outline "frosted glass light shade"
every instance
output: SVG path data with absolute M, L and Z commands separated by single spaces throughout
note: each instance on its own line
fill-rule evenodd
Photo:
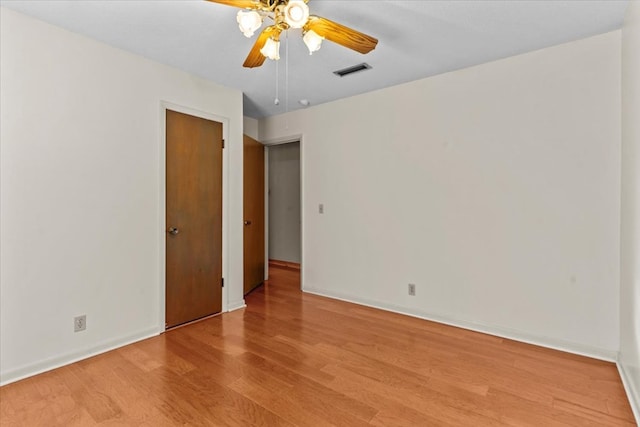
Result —
M 309 51 L 310 55 L 314 52 L 320 49 L 322 42 L 325 39 L 319 35 L 312 30 L 306 31 L 303 37 L 303 40 Z
M 262 18 L 258 12 L 254 11 L 250 11 L 240 10 L 237 15 L 237 22 L 238 22 L 240 30 L 247 38 L 252 37 L 256 30 L 260 28 L 262 24 Z
M 279 52 L 279 48 L 280 42 L 275 40 L 272 38 L 268 38 L 265 44 L 261 50 L 260 49 L 261 54 L 268 58 L 272 60 L 280 60 Z
M 286 23 L 292 28 L 302 28 L 306 23 L 309 17 L 309 8 L 303 0 L 289 0 L 287 4 L 284 9 L 284 18 Z

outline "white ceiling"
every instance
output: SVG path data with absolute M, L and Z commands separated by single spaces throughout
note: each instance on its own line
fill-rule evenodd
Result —
M 159 1 L 81 0 L 66 1 L 42 0 L 31 1 L 1 0 L 1 5 L 140 55 L 181 69 L 244 92 L 244 115 L 260 118 L 302 108 L 298 101 L 304 98 L 314 105 L 570 41 L 610 31 L 621 27 L 628 0 L 576 0 L 424 1 L 310 0 L 311 13 L 331 19 L 378 38 L 379 44 L 374 52 L 364 55 L 325 41 L 321 49 L 310 57 L 297 30 L 292 30 L 289 39 L 288 104 L 286 100 L 285 44 L 283 39 L 279 69 L 280 105 L 275 105 L 276 63 L 268 59 L 261 68 L 245 69 L 242 64 L 257 35 L 250 40 L 244 37 L 237 28 L 235 8 L 198 0 Z M 331 72 L 366 61 L 373 69 L 341 78 Z

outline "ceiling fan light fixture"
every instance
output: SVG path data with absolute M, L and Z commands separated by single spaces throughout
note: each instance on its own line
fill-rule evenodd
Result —
M 237 22 L 238 22 L 240 31 L 248 38 L 252 37 L 256 30 L 260 28 L 262 24 L 262 17 L 258 12 L 254 11 L 240 10 L 237 15 Z
M 306 3 L 302 0 L 289 0 L 285 7 L 283 12 L 285 21 L 291 28 L 302 28 L 306 23 L 309 17 L 309 9 Z
M 324 39 L 324 37 L 320 36 L 314 30 L 309 30 L 304 33 L 303 40 L 309 51 L 310 56 L 314 52 L 319 50 Z
M 246 37 L 251 37 L 258 29 L 259 35 L 255 40 L 243 64 L 244 68 L 254 68 L 262 66 L 267 58 L 274 60 L 280 59 L 279 50 L 279 41 L 282 33 L 288 35 L 290 29 L 299 30 L 293 32 L 297 36 L 302 37 L 306 46 L 311 54 L 321 48 L 323 40 L 327 40 L 362 54 L 367 54 L 377 46 L 378 39 L 341 24 L 319 16 L 311 15 L 308 5 L 309 0 L 208 0 L 209 2 L 241 8 L 237 15 L 237 21 L 240 29 Z M 271 24 L 261 29 L 263 22 L 266 18 L 273 20 Z
M 279 51 L 280 42 L 270 37 L 266 42 L 262 49 L 260 49 L 260 53 L 264 56 L 272 60 L 280 60 Z

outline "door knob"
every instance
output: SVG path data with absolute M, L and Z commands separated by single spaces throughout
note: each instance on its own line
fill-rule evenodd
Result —
M 173 235 L 177 235 L 179 233 L 179 229 L 175 227 L 170 227 L 168 230 L 169 233 Z
M 245 220 L 244 223 L 245 226 L 251 225 L 252 222 L 249 220 Z

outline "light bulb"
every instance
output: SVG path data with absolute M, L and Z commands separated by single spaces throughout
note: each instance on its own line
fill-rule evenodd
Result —
M 286 23 L 292 28 L 302 28 L 306 23 L 309 17 L 309 8 L 303 0 L 289 0 L 287 4 L 284 9 L 284 18 Z
M 272 60 L 280 60 L 279 52 L 279 48 L 280 42 L 270 37 L 266 42 L 262 49 L 260 51 L 264 56 Z
M 309 51 L 310 55 L 314 52 L 320 49 L 324 37 L 322 37 L 312 30 L 310 30 L 304 33 L 303 40 Z
M 238 22 L 240 31 L 248 38 L 252 36 L 257 29 L 259 29 L 262 24 L 262 18 L 258 12 L 252 11 L 240 10 L 237 15 L 237 22 Z

